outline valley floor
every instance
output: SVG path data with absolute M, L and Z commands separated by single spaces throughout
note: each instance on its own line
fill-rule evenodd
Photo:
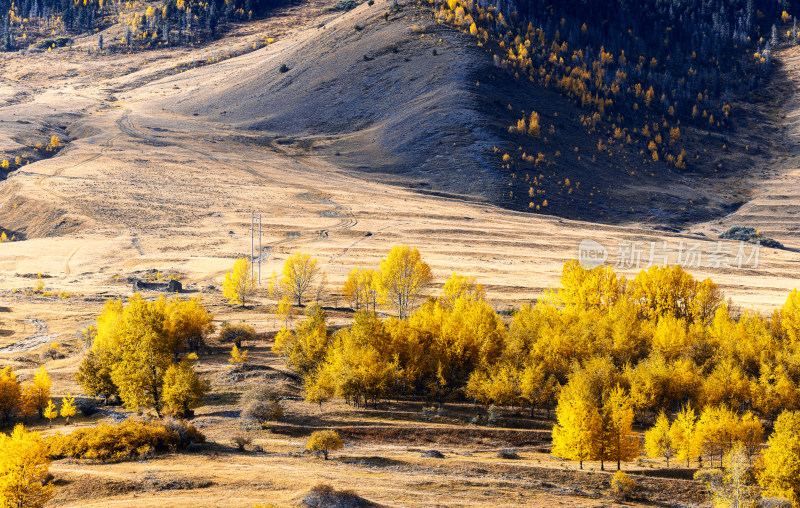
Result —
M 278 62 L 332 14 L 289 15 L 238 28 L 230 38 L 208 46 L 86 58 L 93 39 L 77 40 L 73 47 L 24 56 L 0 54 L 0 153 L 15 153 L 57 133 L 70 141 L 56 156 L 22 167 L 0 183 L 0 228 L 25 228 L 28 240 L 0 244 L 0 366 L 10 363 L 24 376 L 36 370 L 44 346 L 57 341 L 67 357 L 45 363 L 59 394 L 79 393 L 73 378 L 82 350 L 77 332 L 96 318 L 106 298 L 131 295 L 131 278 L 145 276 L 152 270 L 179 275 L 190 295 L 200 295 L 219 321 L 245 320 L 262 333 L 278 330 L 263 285 L 254 308 L 244 311 L 227 306 L 218 287 L 235 259 L 251 252 L 250 213 L 262 215 L 262 283 L 293 252 L 300 249 L 318 258 L 330 284 L 321 301 L 330 309 L 333 324 L 346 324 L 350 317 L 340 287 L 353 266 L 375 267 L 393 245 L 417 246 L 440 284 L 453 272 L 474 276 L 487 287 L 488 300 L 499 311 L 531 303 L 557 284 L 563 262 L 578 257 L 581 241 L 592 240 L 607 248 L 610 262 L 620 261 L 618 271 L 632 277 L 649 263 L 652 250 L 667 248 L 673 264 L 681 247 L 694 244 L 709 257 L 720 249 L 718 234 L 733 224 L 752 225 L 790 249 L 760 249 L 758 265 L 689 268 L 695 278 L 711 277 L 738 306 L 766 313 L 781 305 L 794 286 L 800 266 L 800 203 L 797 94 L 791 93 L 775 113 L 785 121 L 777 143 L 785 148 L 772 165 L 753 177 L 754 198 L 728 217 L 673 233 L 644 224 L 612 226 L 509 211 L 467 198 L 443 197 L 369 179 L 315 154 L 330 142 L 322 137 L 311 143 L 238 129 L 219 119 L 175 115 L 161 106 L 201 88 L 213 72 L 235 73 L 264 61 Z M 299 401 L 290 404 L 288 426 L 405 426 L 475 430 L 471 441 L 443 444 L 415 437 L 411 440 L 353 439 L 328 462 L 300 453 L 304 439 L 288 430 L 260 431 L 239 419 L 236 404 L 243 387 L 215 386 L 217 401 L 200 409 L 197 419 L 213 444 L 195 453 L 169 455 L 142 462 L 100 465 L 57 461 L 52 468 L 57 485 L 53 506 L 251 506 L 256 502 L 294 503 L 317 482 L 354 489 L 367 499 L 388 506 L 608 506 L 610 474 L 589 463 L 583 472 L 550 456 L 542 445 L 524 445 L 516 461 L 495 458 L 505 439 L 477 437 L 487 430 L 468 423 L 476 408 L 453 406 L 432 422 L 421 421 L 421 406 L 389 404 L 376 412 L 359 412 L 339 404 L 319 410 Z M 704 498 L 696 482 L 641 477 L 645 504 L 701 503 Z M 788 89 L 800 79 L 800 49 L 781 53 L 782 75 L 776 86 Z M 264 451 L 235 452 L 230 445 L 231 434 L 248 431 Z M 251 348 L 261 369 L 279 371 L 283 368 L 263 343 Z M 212 377 L 224 371 L 226 352 L 218 351 L 200 362 Z M 644 460 L 624 468 L 654 472 L 662 464 Z M 243 54 L 208 66 L 194 65 L 226 52 Z M 622 255 L 632 244 L 641 250 L 640 257 L 624 263 Z M 254 43 L 279 33 L 276 43 L 248 52 Z M 364 3 L 337 23 L 353 22 L 368 7 Z M 550 428 L 545 420 L 530 421 L 513 416 L 527 427 Z M 446 459 L 422 458 L 420 453 L 435 447 Z M 373 9 L 383 13 L 391 2 L 377 0 Z M 731 259 L 739 244 L 724 244 Z

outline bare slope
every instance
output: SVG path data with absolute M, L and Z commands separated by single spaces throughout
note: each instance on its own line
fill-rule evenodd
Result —
M 387 3 L 363 4 L 349 12 L 299 32 L 267 48 L 229 62 L 193 70 L 185 77 L 195 84 L 148 106 L 156 115 L 164 111 L 224 125 L 262 144 L 272 141 L 299 154 L 324 158 L 331 164 L 415 188 L 469 196 L 515 210 L 536 211 L 599 222 L 626 223 L 642 220 L 665 227 L 679 227 L 727 214 L 747 199 L 751 190 L 738 182 L 758 157 L 744 145 L 761 146 L 764 133 L 750 129 L 746 141 L 684 129 L 684 139 L 704 161 L 718 156 L 713 166 L 699 165 L 692 171 L 678 171 L 663 162 L 647 161 L 634 145 L 609 147 L 601 132 L 589 136 L 580 121 L 586 113 L 558 93 L 543 88 L 494 65 L 490 51 L 471 36 L 436 23 L 429 9 L 410 4 L 393 10 Z M 538 139 L 509 132 L 509 128 L 533 109 L 540 114 L 543 137 Z M 152 86 L 162 92 L 175 82 L 166 80 Z M 509 104 L 526 104 L 527 112 L 511 108 Z
M 194 71 L 200 85 L 154 105 L 187 116 L 191 115 L 281 139 L 284 146 L 302 137 L 299 146 L 311 153 L 337 157 L 340 164 L 369 172 L 379 171 L 420 179 L 440 190 L 481 196 L 493 201 L 500 199 L 501 176 L 486 155 L 499 141 L 484 130 L 493 121 L 476 110 L 477 98 L 469 83 L 491 62 L 464 34 L 440 27 L 422 28 L 432 23 L 426 12 L 410 7 L 389 11 L 381 3 L 370 7 L 366 2 L 355 9 L 320 26 L 312 27 L 271 47 L 231 62 Z

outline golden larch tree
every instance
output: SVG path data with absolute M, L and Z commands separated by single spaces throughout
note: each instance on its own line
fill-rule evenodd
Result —
M 47 447 L 38 433 L 34 432 L 27 432 L 22 425 L 17 425 L 10 435 L 0 433 L 0 506 L 12 508 L 41 508 L 48 502 L 52 495 L 53 485 L 47 480 L 49 472 L 50 461 L 47 455 Z
M 193 410 L 199 406 L 203 397 L 208 391 L 210 387 L 208 383 L 199 377 L 193 367 L 193 363 L 197 360 L 197 356 L 193 353 L 180 361 L 168 367 L 164 375 L 163 386 L 163 399 L 165 407 L 170 414 L 181 417 L 193 416 Z
M 669 461 L 675 452 L 670 432 L 670 422 L 662 410 L 653 426 L 645 432 L 645 450 L 648 456 L 652 458 L 664 457 L 668 468 L 669 466 Z
M 328 460 L 329 453 L 340 449 L 343 447 L 343 443 L 339 434 L 332 430 L 321 430 L 312 433 L 305 447 L 310 451 L 322 453 L 325 459 Z
M 20 410 L 22 405 L 22 391 L 16 373 L 8 366 L 0 370 L 0 412 L 3 422 L 8 422 L 10 418 Z
M 699 433 L 697 427 L 697 418 L 695 412 L 690 405 L 686 405 L 677 415 L 677 417 L 670 427 L 670 435 L 675 447 L 677 459 L 686 460 L 686 466 L 689 467 L 691 457 L 698 457 L 701 450 L 701 445 Z
M 49 427 L 52 427 L 52 421 L 58 417 L 59 412 L 56 406 L 51 399 L 48 402 L 47 406 L 44 411 L 43 416 L 48 419 L 49 423 Z
M 255 292 L 255 280 L 252 274 L 251 264 L 249 260 L 245 258 L 238 258 L 231 271 L 226 274 L 223 283 L 223 295 L 229 299 L 229 303 L 245 306 L 247 299 Z
M 774 431 L 768 440 L 768 447 L 763 453 L 763 469 L 758 476 L 758 480 L 763 490 L 764 495 L 784 498 L 790 500 L 794 506 L 800 505 L 800 412 L 794 411 L 785 411 L 777 419 L 774 427 Z
M 44 410 L 50 400 L 50 391 L 53 384 L 43 366 L 40 366 L 31 383 L 27 384 L 24 388 L 24 404 L 27 409 L 25 413 L 30 414 L 38 413 L 39 418 L 43 418 Z
M 632 429 L 634 417 L 634 412 L 630 398 L 621 387 L 617 386 L 608 395 L 603 405 L 603 448 L 605 452 L 601 458 L 617 462 L 617 470 L 621 470 L 621 461 L 630 461 L 638 456 L 640 450 L 638 437 Z
M 399 319 L 405 319 L 424 289 L 433 279 L 430 267 L 422 260 L 418 249 L 406 246 L 397 246 L 392 249 L 386 259 L 382 260 L 380 264 L 380 284 L 381 292 L 389 301 L 398 313 Z
M 558 423 L 553 427 L 552 436 L 553 447 L 552 454 L 566 459 L 579 461 L 579 467 L 583 469 L 583 462 L 596 456 L 602 442 L 603 424 L 600 412 L 596 404 L 579 385 L 569 383 L 562 390 L 556 412 Z
M 69 395 L 62 398 L 62 403 L 60 411 L 60 415 L 66 419 L 66 425 L 69 425 L 70 418 L 74 416 L 78 412 L 74 402 L 74 397 Z
M 320 273 L 318 261 L 307 254 L 300 252 L 294 252 L 285 262 L 279 282 L 282 289 L 293 296 L 296 301 L 298 306 L 302 306 L 302 302 L 305 295 L 309 293 L 314 285 L 318 280 Z

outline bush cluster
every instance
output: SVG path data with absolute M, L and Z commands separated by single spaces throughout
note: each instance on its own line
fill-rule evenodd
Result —
M 69 434 L 52 436 L 47 439 L 48 455 L 54 459 L 66 458 L 91 459 L 102 461 L 116 461 L 133 460 L 150 456 L 156 453 L 169 452 L 184 448 L 193 443 L 204 443 L 205 437 L 197 428 L 184 422 L 171 419 L 146 421 L 137 419 L 129 419 L 119 424 L 102 424 L 96 427 L 80 429 Z

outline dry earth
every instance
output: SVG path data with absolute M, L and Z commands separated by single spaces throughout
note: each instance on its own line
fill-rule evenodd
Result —
M 300 248 L 319 258 L 330 283 L 322 302 L 332 309 L 345 306 L 339 287 L 352 266 L 375 266 L 394 244 L 417 246 L 441 283 L 452 271 L 475 276 L 487 286 L 490 301 L 500 310 L 531 302 L 556 283 L 562 263 L 577 256 L 580 242 L 589 238 L 607 247 L 614 262 L 620 242 L 640 242 L 642 268 L 649 262 L 651 244 L 667 242 L 673 263 L 678 245 L 698 242 L 703 253 L 716 249 L 717 235 L 732 224 L 752 225 L 790 249 L 761 249 L 758 267 L 690 269 L 698 277 L 712 277 L 740 307 L 769 313 L 796 285 L 800 244 L 797 140 L 800 104 L 793 90 L 800 76 L 800 50 L 783 51 L 775 87 L 783 99 L 769 111 L 779 128 L 773 142 L 784 149 L 768 164 L 737 180 L 737 185 L 754 190 L 752 199 L 727 217 L 670 232 L 646 222 L 613 226 L 509 211 L 466 196 L 435 195 L 378 176 L 368 177 L 351 163 L 336 164 L 336 147 L 364 143 L 366 160 L 385 157 L 361 132 L 351 141 L 289 125 L 284 135 L 267 136 L 247 117 L 226 118 L 227 110 L 242 112 L 241 101 L 260 100 L 253 113 L 279 130 L 286 108 L 320 108 L 319 104 L 276 104 L 268 98 L 279 64 L 300 59 L 313 41 L 353 37 L 353 25 L 390 7 L 390 1 L 380 0 L 341 15 L 291 7 L 272 18 L 232 29 L 229 37 L 202 47 L 86 57 L 97 35 L 77 40 L 72 48 L 24 55 L 0 54 L 0 153 L 17 154 L 57 133 L 70 141 L 56 156 L 27 165 L 0 183 L 0 227 L 26 235 L 27 241 L 0 244 L 0 364 L 11 363 L 27 376 L 40 364 L 39 350 L 56 341 L 68 358 L 46 362 L 59 393 L 78 392 L 72 376 L 80 357 L 77 332 L 97 315 L 105 298 L 130 295 L 129 277 L 153 269 L 174 273 L 215 312 L 217 320 L 247 320 L 263 332 L 277 329 L 263 296 L 252 310 L 231 309 L 216 288 L 235 258 L 250 253 L 250 212 L 263 215 L 262 278 L 278 268 L 290 253 Z M 197 455 L 173 455 L 138 464 L 88 465 L 59 462 L 52 467 L 60 486 L 52 506 L 251 506 L 254 501 L 296 502 L 299 495 L 316 482 L 354 488 L 368 499 L 389 506 L 522 505 L 607 506 L 607 475 L 595 472 L 560 478 L 561 464 L 536 447 L 522 448 L 522 459 L 512 467 L 493 456 L 504 440 L 444 446 L 445 461 L 420 458 L 417 445 L 356 439 L 330 464 L 310 457 L 288 455 L 301 447 L 303 437 L 252 431 L 267 453 L 233 453 L 227 444 L 232 431 L 244 424 L 230 414 L 236 405 L 225 401 L 204 407 L 208 436 L 219 444 Z M 298 401 L 289 411 L 332 426 L 376 420 L 410 424 L 399 409 L 387 419 L 354 414 L 339 406 L 323 418 Z M 437 36 L 406 28 L 423 21 L 410 12 L 394 24 L 394 37 L 406 44 L 435 46 Z M 656 483 L 649 487 L 657 503 L 698 500 L 695 483 L 678 493 Z M 224 352 L 202 361 L 210 375 L 224 368 Z M 255 356 L 266 369 L 281 369 L 263 347 Z M 306 76 L 325 98 L 326 75 Z M 448 102 L 459 106 L 458 89 L 440 82 L 435 89 L 456 95 Z M 282 86 L 300 90 L 309 84 L 292 75 Z M 392 135 L 390 119 L 374 131 L 375 137 Z M 330 312 L 335 325 L 348 321 L 347 311 Z M 30 294 L 41 272 L 46 294 Z M 428 104 L 423 96 L 407 113 L 420 114 Z M 374 44 L 367 29 L 352 44 Z M 274 44 L 249 51 L 271 36 L 278 36 Z M 634 277 L 636 267 L 619 267 L 621 272 Z M 459 159 L 444 161 L 458 171 Z

